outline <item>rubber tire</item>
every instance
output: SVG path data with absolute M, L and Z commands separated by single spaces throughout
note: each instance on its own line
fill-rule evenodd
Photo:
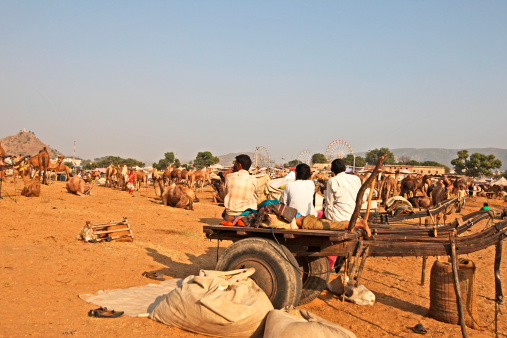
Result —
M 281 309 L 287 306 L 297 306 L 300 298 L 302 280 L 301 275 L 296 269 L 297 263 L 294 257 L 287 248 L 270 240 L 262 238 L 253 237 L 241 240 L 231 245 L 221 256 L 216 266 L 216 270 L 223 271 L 254 267 L 257 271 L 250 277 L 263 289 L 273 305 L 274 309 Z
M 301 256 L 296 258 L 297 261 L 300 267 L 305 273 L 302 278 L 302 284 L 303 282 L 299 305 L 307 304 L 319 296 L 326 287 L 329 280 L 330 272 L 330 264 L 327 257 L 315 257 Z

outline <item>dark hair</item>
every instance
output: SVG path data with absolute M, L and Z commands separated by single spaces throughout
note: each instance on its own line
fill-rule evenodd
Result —
M 250 167 L 252 162 L 249 156 L 245 154 L 241 154 L 235 157 L 237 163 L 241 164 L 242 168 L 243 169 L 248 171 Z
M 488 203 L 484 203 L 483 207 L 484 206 L 488 206 Z
M 335 175 L 345 171 L 346 169 L 345 163 L 340 159 L 334 159 L 331 165 L 331 170 Z
M 304 163 L 300 163 L 302 164 L 298 164 L 295 169 L 296 175 L 296 179 L 299 180 L 308 180 L 311 176 L 311 171 L 310 167 L 306 164 Z

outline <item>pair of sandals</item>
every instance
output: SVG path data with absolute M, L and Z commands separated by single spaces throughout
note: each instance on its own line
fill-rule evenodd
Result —
M 150 272 L 146 271 L 144 272 L 143 272 L 142 276 L 144 276 L 144 277 L 160 281 L 164 281 L 165 280 L 162 274 L 154 272 Z
M 123 315 L 125 311 L 121 311 L 109 310 L 105 307 L 101 307 L 99 308 L 90 310 L 88 314 L 90 317 L 103 318 L 117 318 Z

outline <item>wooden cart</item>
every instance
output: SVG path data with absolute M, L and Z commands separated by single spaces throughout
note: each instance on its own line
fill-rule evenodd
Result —
M 308 303 L 319 295 L 325 289 L 330 273 L 329 262 L 327 256 L 338 256 L 336 268 L 347 258 L 354 259 L 348 270 L 351 279 L 357 280 L 360 276 L 367 257 L 442 256 L 451 255 L 452 244 L 455 240 L 456 254 L 467 254 L 495 245 L 501 249 L 502 240 L 507 237 L 507 220 L 498 220 L 500 214 L 486 211 L 478 211 L 456 219 L 446 225 L 430 227 L 412 226 L 388 226 L 380 224 L 371 224 L 372 238 L 363 239 L 362 233 L 343 231 L 311 230 L 280 230 L 261 228 L 209 225 L 203 226 L 203 230 L 208 239 L 229 240 L 235 242 L 219 257 L 216 270 L 229 270 L 253 267 L 257 271 L 252 277 L 270 298 L 275 308 Z M 462 234 L 479 221 L 488 219 L 488 225 L 495 217 L 497 222 L 477 233 L 469 235 Z M 499 262 L 494 266 L 499 285 Z

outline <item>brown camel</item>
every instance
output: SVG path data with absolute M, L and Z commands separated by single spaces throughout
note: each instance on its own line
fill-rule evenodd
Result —
M 162 204 L 168 206 L 190 210 L 193 210 L 193 203 L 199 201 L 196 196 L 194 190 L 187 187 L 181 184 L 167 186 L 162 194 Z
M 53 162 L 52 160 L 49 160 L 49 164 L 47 168 L 47 173 L 49 177 L 51 173 L 54 172 L 56 173 L 56 168 L 57 170 L 60 166 L 64 158 L 64 156 L 58 156 L 57 160 Z
M 171 181 L 171 176 L 172 168 L 168 166 L 169 167 L 166 167 L 163 173 L 163 177 L 165 181 L 165 183 L 170 183 Z
M 181 179 L 181 170 L 177 168 L 174 168 L 171 172 L 171 182 L 176 183 L 180 183 Z
M 209 178 L 209 173 L 211 173 L 211 168 L 207 168 L 206 170 L 201 169 L 194 172 L 191 177 L 190 187 L 193 187 L 195 181 L 196 187 L 197 190 L 199 187 L 199 182 L 200 184 L 200 190 L 202 193 L 204 185 L 204 182 L 207 182 L 211 184 L 211 182 Z
M 5 157 L 5 153 L 6 155 L 5 151 L 1 145 L 1 142 L 0 145 L 0 158 L 4 159 L 2 158 Z
M 190 178 L 192 175 L 190 171 L 186 169 L 182 169 L 180 175 L 182 184 L 183 182 L 187 185 L 189 185 L 189 182 Z
M 60 165 L 52 171 L 56 172 L 54 173 L 65 172 L 66 177 L 65 181 L 68 181 L 70 177 L 70 169 L 67 165 L 63 164 L 60 164 Z
M 400 196 L 405 197 L 405 196 L 410 197 L 416 196 L 417 190 L 420 190 L 425 196 L 427 190 L 425 185 L 429 185 L 430 179 L 428 175 L 421 177 L 419 175 L 415 178 L 410 175 L 402 179 L 401 185 Z
M 385 175 L 380 185 L 380 195 L 384 205 L 389 198 L 390 198 L 399 194 L 398 186 L 397 181 L 398 183 L 399 171 L 397 171 L 394 178 L 390 175 Z
M 30 176 L 27 170 L 26 170 L 22 172 L 22 176 L 24 183 L 24 187 L 21 192 L 21 195 L 28 197 L 39 197 L 40 195 L 40 187 L 41 185 L 39 176 L 35 176 L 34 178 L 30 179 Z
M 155 192 L 155 194 L 157 199 L 162 199 L 162 194 L 165 189 L 165 183 L 164 185 L 165 180 L 164 180 L 163 176 L 159 176 L 159 177 L 153 180 L 153 184 Z
M 136 176 L 136 190 L 139 191 L 141 185 L 141 181 L 145 186 L 145 187 L 147 186 L 148 176 L 146 172 L 142 170 L 136 170 L 135 174 Z
M 39 172 L 39 176 L 42 176 L 42 183 L 44 184 L 48 184 L 46 179 L 46 175 L 45 174 L 49 165 L 49 154 L 46 147 L 43 147 L 43 149 L 39 151 L 39 153 L 31 158 L 31 164 L 33 168 Z
M 225 198 L 225 184 L 224 180 L 220 179 L 213 179 L 211 180 L 211 184 L 214 190 L 215 190 L 212 195 L 213 201 L 215 203 L 223 203 Z
M 88 194 L 91 189 L 90 185 L 85 183 L 85 181 L 81 178 L 77 176 L 73 176 L 75 177 L 70 178 L 66 185 L 68 192 L 71 193 L 75 194 L 79 196 L 84 196 Z
M 106 182 L 106 187 L 111 187 L 116 184 L 112 184 L 116 181 L 116 175 L 118 170 L 117 167 L 112 164 L 110 164 L 106 169 L 106 176 L 105 174 Z

